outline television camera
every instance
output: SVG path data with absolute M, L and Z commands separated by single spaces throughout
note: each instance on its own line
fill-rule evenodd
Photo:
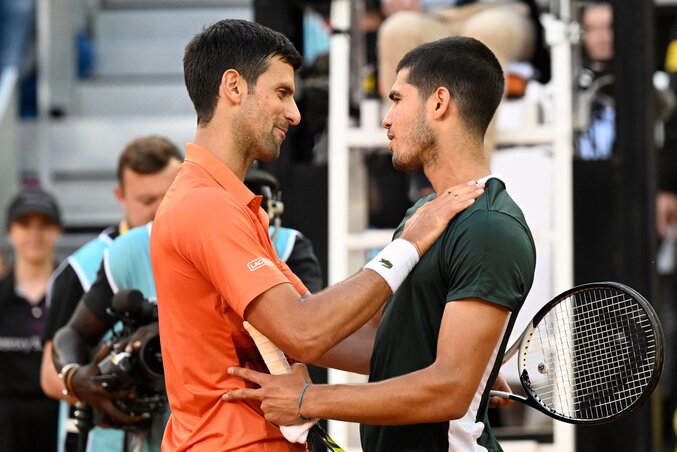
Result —
M 114 295 L 109 313 L 120 320 L 122 328 L 114 328 L 113 334 L 107 342 L 110 352 L 98 364 L 100 374 L 92 378 L 111 393 L 130 392 L 134 394 L 133 398 L 117 399 L 113 401 L 120 410 L 132 416 L 141 416 L 144 420 L 137 424 L 119 427 L 128 430 L 144 430 L 150 426 L 152 418 L 164 410 L 166 403 L 163 369 L 159 333 L 144 337 L 139 348 L 135 348 L 130 352 L 114 345 L 124 343 L 130 340 L 139 328 L 157 322 L 157 305 L 146 300 L 138 289 L 120 291 Z

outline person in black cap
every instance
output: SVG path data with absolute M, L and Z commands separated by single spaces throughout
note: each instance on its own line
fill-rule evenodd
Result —
M 6 214 L 6 229 L 13 256 L 9 271 L 0 281 L 0 448 L 9 451 L 56 451 L 57 437 L 58 403 L 44 395 L 40 385 L 40 367 L 42 356 L 41 338 L 45 319 L 45 295 L 50 276 L 55 268 L 55 243 L 62 231 L 61 213 L 57 202 L 53 196 L 39 188 L 28 188 L 19 192 L 11 202 Z

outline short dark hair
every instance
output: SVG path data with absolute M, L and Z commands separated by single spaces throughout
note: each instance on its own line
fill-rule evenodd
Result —
M 183 156 L 176 145 L 167 139 L 159 136 L 147 136 L 134 139 L 127 145 L 119 157 L 117 169 L 117 178 L 120 185 L 123 185 L 123 173 L 126 168 L 141 174 L 152 174 L 157 173 L 166 168 L 172 159 L 176 159 L 181 162 L 183 161 Z
M 226 19 L 211 25 L 195 36 L 186 46 L 183 59 L 185 84 L 197 114 L 197 124 L 207 123 L 212 119 L 218 96 L 218 89 L 224 72 L 230 69 L 237 70 L 247 82 L 251 91 L 260 75 L 269 67 L 271 57 L 278 56 L 296 70 L 302 65 L 302 57 L 287 37 L 262 25 L 244 20 Z
M 395 72 L 405 69 L 410 69 L 407 81 L 418 89 L 421 97 L 425 100 L 439 87 L 446 87 L 449 91 L 462 119 L 470 131 L 483 136 L 503 96 L 505 82 L 502 69 L 494 54 L 478 40 L 467 37 L 450 37 L 419 46 L 407 53 L 399 62 Z

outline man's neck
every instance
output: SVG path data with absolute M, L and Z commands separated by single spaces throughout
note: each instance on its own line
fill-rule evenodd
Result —
M 196 133 L 194 141 L 195 144 L 207 150 L 213 154 L 231 170 L 240 180 L 244 180 L 245 176 L 254 161 L 238 152 L 234 151 L 234 145 L 227 139 L 233 135 L 224 130 L 215 130 L 215 125 L 209 125 L 204 127 L 198 127 Z
M 439 192 L 443 191 L 449 187 L 473 180 L 488 176 L 491 172 L 485 157 L 483 146 L 481 143 L 466 142 L 444 150 L 440 150 L 438 157 L 435 162 L 424 168 L 424 172 L 431 183 L 435 192 Z

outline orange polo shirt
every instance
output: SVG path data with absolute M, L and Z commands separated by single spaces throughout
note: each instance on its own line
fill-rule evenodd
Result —
M 277 427 L 265 421 L 257 401 L 228 403 L 221 400 L 221 395 L 228 390 L 245 386 L 245 381 L 227 374 L 228 367 L 239 366 L 268 372 L 253 341 L 242 326 L 244 310 L 255 297 L 278 284 L 290 282 L 301 295 L 308 291 L 303 284 L 278 257 L 268 234 L 268 216 L 260 207 L 261 197 L 255 195 L 219 160 L 207 150 L 188 143 L 186 158 L 156 215 L 151 238 L 151 259 L 157 290 L 160 330 L 166 386 L 171 412 L 162 443 L 163 451 L 285 451 L 305 450 L 304 446 L 287 442 Z

